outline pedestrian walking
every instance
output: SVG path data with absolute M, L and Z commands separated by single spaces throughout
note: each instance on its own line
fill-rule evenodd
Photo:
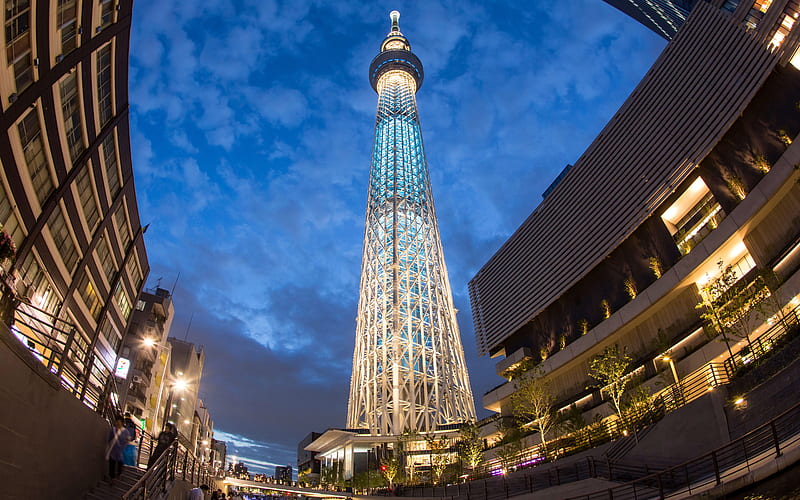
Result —
M 114 426 L 110 429 L 107 442 L 105 456 L 109 464 L 109 478 L 112 483 L 122 472 L 123 458 L 123 454 L 124 448 L 129 444 L 129 434 L 123 423 L 123 417 L 117 416 L 114 422 Z
M 159 433 L 156 446 L 150 456 L 148 463 L 148 469 L 152 466 L 177 437 L 177 432 L 174 425 L 168 422 L 164 425 L 164 430 Z
M 205 496 L 205 493 L 209 491 L 209 485 L 203 484 L 198 487 L 191 490 L 189 494 L 189 500 L 204 500 Z
M 129 434 L 129 442 L 123 452 L 123 461 L 124 465 L 132 466 L 136 466 L 137 446 L 136 447 L 137 431 L 137 426 L 133 421 L 130 413 L 126 411 L 123 421 L 123 425 Z

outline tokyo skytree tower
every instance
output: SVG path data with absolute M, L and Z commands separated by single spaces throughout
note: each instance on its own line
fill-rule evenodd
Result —
M 460 423 L 475 419 L 475 410 L 438 229 L 415 97 L 424 77 L 420 60 L 410 51 L 410 44 L 398 28 L 399 12 L 393 11 L 391 15 L 392 26 L 369 70 L 370 83 L 378 94 L 378 101 L 367 208 L 356 337 L 348 412 L 347 428 L 369 429 L 372 435 L 400 435 L 405 430 L 431 432 L 441 425 Z

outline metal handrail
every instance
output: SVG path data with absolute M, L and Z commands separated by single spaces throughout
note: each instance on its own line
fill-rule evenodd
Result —
M 214 470 L 210 465 L 199 460 L 176 438 L 159 458 L 152 464 L 141 478 L 122 496 L 122 500 L 146 500 L 156 494 L 166 493 L 170 487 L 169 482 L 179 479 L 189 482 L 193 485 L 206 484 L 216 490 Z
M 686 493 L 690 494 L 697 493 L 699 488 L 719 486 L 727 479 L 741 473 L 745 470 L 750 473 L 755 466 L 761 463 L 781 456 L 786 447 L 800 442 L 800 404 L 797 404 L 772 420 L 741 437 L 708 453 L 684 463 L 613 488 L 605 489 L 586 495 L 571 497 L 571 500 L 610 498 L 618 499 L 659 498 Z

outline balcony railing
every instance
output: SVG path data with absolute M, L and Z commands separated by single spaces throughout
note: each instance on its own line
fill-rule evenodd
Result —
M 96 360 L 94 354 L 75 326 L 29 303 L 21 302 L 14 312 L 14 323 L 11 327 L 4 325 L 49 371 L 58 377 L 63 387 L 69 391 L 78 399 L 92 409 L 98 410 L 103 400 L 106 381 L 110 374 L 103 364 Z

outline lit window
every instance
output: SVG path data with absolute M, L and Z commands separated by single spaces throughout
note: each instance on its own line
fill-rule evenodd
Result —
M 89 270 L 88 267 L 84 270 L 83 276 L 78 286 L 78 290 L 91 316 L 97 321 L 103 306 L 94 284 L 89 276 Z
M 772 3 L 773 0 L 755 0 L 752 8 L 757 10 L 761 12 L 762 13 L 766 13 Z
M 61 299 L 53 290 L 53 288 L 48 279 L 46 274 L 34 256 L 34 252 L 29 252 L 21 266 L 18 267 L 22 280 L 27 286 L 27 290 L 26 294 L 33 304 L 47 312 L 54 315 L 61 306 Z
M 698 177 L 680 197 L 662 214 L 662 218 L 673 237 L 682 255 L 686 255 L 709 233 L 718 226 L 725 215 L 720 206 L 702 179 Z
M 387 42 L 385 46 L 385 50 L 406 50 L 406 46 L 404 42 L 400 40 L 394 40 Z
M 134 287 L 138 290 L 142 280 L 140 271 L 139 270 L 139 266 L 134 255 L 129 260 L 126 266 L 126 271 Z
M 131 305 L 123 286 L 121 280 L 116 286 L 114 296 L 117 304 L 123 317 L 126 321 L 129 317 L 132 309 Z
M 139 300 L 137 301 L 136 310 L 140 311 L 144 311 L 146 307 L 146 302 L 142 301 L 143 300 Z
M 790 32 L 800 14 L 800 2 L 792 1 L 786 5 L 783 11 L 781 21 L 775 30 L 771 39 L 770 44 L 773 48 L 778 48 Z

